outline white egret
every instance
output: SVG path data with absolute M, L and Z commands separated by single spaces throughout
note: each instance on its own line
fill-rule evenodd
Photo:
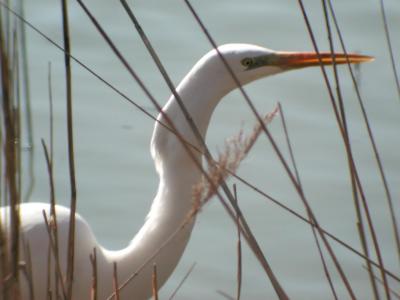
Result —
M 200 181 L 201 174 L 175 135 L 156 122 L 151 142 L 151 152 L 159 177 L 159 187 L 143 226 L 126 248 L 118 251 L 109 251 L 99 245 L 89 226 L 82 217 L 76 215 L 75 258 L 75 268 L 73 290 L 73 299 L 82 300 L 90 298 L 92 271 L 89 255 L 97 248 L 98 288 L 98 299 L 104 299 L 112 293 L 113 262 L 118 264 L 118 277 L 121 283 L 131 274 L 151 255 L 155 252 L 183 221 L 192 207 L 192 186 Z M 177 91 L 203 137 L 205 137 L 212 113 L 221 98 L 236 88 L 236 84 L 214 48 L 201 58 L 179 84 Z M 316 53 L 306 52 L 279 52 L 250 44 L 227 44 L 218 48 L 239 80 L 243 85 L 267 76 L 294 69 L 313 66 L 333 64 L 331 53 L 321 53 L 320 59 Z M 21 225 L 21 234 L 30 247 L 32 263 L 35 299 L 46 299 L 47 274 L 48 233 L 45 226 L 42 211 L 50 215 L 50 206 L 46 203 L 28 203 L 20 205 Z M 121 299 L 146 299 L 151 296 L 151 279 L 153 263 L 157 265 L 159 288 L 163 285 L 173 271 L 183 253 L 193 226 L 192 222 L 182 230 L 140 273 L 140 274 L 121 291 Z M 175 98 L 172 96 L 162 110 L 172 121 L 177 130 L 185 140 L 194 145 L 200 146 L 194 135 Z M 61 270 L 66 270 L 68 232 L 70 210 L 58 205 L 56 209 L 58 225 Z M 371 57 L 354 54 L 334 54 L 337 65 L 348 62 L 359 63 L 371 60 Z M 26 281 L 21 278 L 21 284 L 23 299 L 28 299 Z M 7 220 L 8 208 L 1 208 L 1 220 Z M 166 123 L 161 113 L 158 118 L 161 122 Z M 201 160 L 201 155 L 196 152 L 197 159 Z

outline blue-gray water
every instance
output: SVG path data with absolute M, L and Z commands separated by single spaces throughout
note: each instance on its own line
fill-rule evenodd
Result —
M 141 226 L 156 190 L 157 180 L 149 150 L 153 121 L 136 109 L 78 65 L 73 64 L 73 75 L 76 169 L 78 185 L 78 211 L 91 225 L 99 241 L 108 248 L 117 249 L 125 246 Z M 246 89 L 261 113 L 271 111 L 278 100 L 282 104 L 306 195 L 319 221 L 327 230 L 360 250 L 344 148 L 320 70 L 316 68 L 287 73 L 251 84 Z M 398 213 L 400 189 L 399 137 L 400 107 L 389 62 L 378 0 L 372 1 L 335 1 L 334 6 L 348 50 L 376 56 L 375 62 L 362 65 L 360 76 L 361 91 Z M 241 206 L 266 256 L 282 285 L 292 299 L 332 299 L 310 228 L 302 222 L 243 185 L 238 183 L 238 193 Z M 297 1 L 192 1 L 195 7 L 218 44 L 233 42 L 253 43 L 279 50 L 313 50 Z M 222 299 L 215 290 L 221 290 L 234 295 L 236 283 L 236 229 L 216 199 L 205 207 L 199 216 L 188 247 L 176 271 L 161 292 L 161 299 L 167 298 L 193 262 L 198 263 L 176 299 Z M 34 120 L 36 183 L 32 200 L 48 200 L 48 179 L 39 138 L 49 139 L 48 64 L 51 62 L 55 116 L 55 154 L 56 186 L 59 202 L 67 204 L 69 186 L 66 149 L 63 54 L 32 30 L 27 29 L 31 77 L 33 116 Z M 141 0 L 130 3 L 176 85 L 194 63 L 211 47 L 182 1 Z M 353 149 L 378 234 L 387 267 L 398 274 L 399 270 L 384 192 L 359 108 L 346 67 L 340 67 L 340 73 Z M 72 53 L 108 81 L 151 112 L 156 114 L 150 103 L 109 49 L 75 1 L 70 1 Z M 160 103 L 165 103 L 170 93 L 118 1 L 85 1 Z M 238 174 L 291 208 L 305 215 L 301 202 L 266 138 L 262 136 L 253 150 L 240 167 Z M 243 128 L 250 129 L 256 121 L 240 95 L 235 92 L 227 96 L 214 113 L 207 140 L 209 147 L 215 152 L 223 147 L 224 141 Z M 60 1 L 36 0 L 26 1 L 26 18 L 57 43 L 62 43 Z M 243 272 L 243 299 L 276 299 L 275 294 L 262 269 L 244 245 Z M 366 271 L 360 258 L 332 242 L 333 247 L 359 299 L 372 299 Z M 320 49 L 329 50 L 320 1 L 307 1 L 306 6 Z M 399 48 L 400 7 L 396 0 L 385 1 L 396 56 Z M 286 156 L 283 130 L 278 116 L 270 128 Z M 337 274 L 329 260 L 329 265 L 340 299 L 348 298 Z

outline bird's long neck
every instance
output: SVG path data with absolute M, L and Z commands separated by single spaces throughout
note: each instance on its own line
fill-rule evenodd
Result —
M 176 136 L 157 122 L 153 134 L 151 145 L 151 151 L 160 179 L 158 190 L 144 225 L 132 241 L 127 249 L 120 251 L 118 255 L 110 255 L 110 260 L 118 260 L 119 272 L 125 276 L 131 273 L 160 249 L 160 251 L 141 272 L 141 276 L 126 289 L 128 295 L 130 289 L 135 294 L 136 286 L 147 286 L 148 294 L 139 295 L 138 299 L 143 299 L 151 295 L 151 275 L 153 264 L 157 265 L 158 282 L 160 286 L 165 282 L 176 266 L 184 250 L 193 227 L 193 221 L 181 227 L 193 207 L 192 194 L 194 185 L 201 181 L 201 173 L 194 160 L 201 164 L 201 154 L 196 151 L 192 151 L 192 155 L 188 154 L 187 147 L 184 147 Z M 227 91 L 216 84 L 213 89 L 197 90 L 193 82 L 202 83 L 207 86 L 207 78 L 201 78 L 196 70 L 192 70 L 178 86 L 177 90 L 189 113 L 192 117 L 203 139 L 205 138 L 206 133 L 212 112 L 219 101 Z M 175 98 L 171 97 L 163 109 L 163 113 L 159 115 L 158 121 L 168 125 L 165 115 L 174 123 L 173 127 L 185 140 L 198 148 L 201 148 L 199 143 Z M 174 238 L 164 248 L 164 244 L 175 234 Z

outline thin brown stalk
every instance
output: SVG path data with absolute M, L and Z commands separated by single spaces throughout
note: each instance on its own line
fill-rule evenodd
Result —
M 373 291 L 374 299 L 380 299 L 380 297 L 378 289 L 374 278 L 375 278 L 374 270 L 372 268 L 371 262 L 370 264 L 368 260 L 366 260 L 368 273 L 372 290 Z M 361 246 L 362 244 L 364 254 L 368 257 L 369 257 L 369 252 L 367 243 L 365 235 L 364 235 L 361 233 L 360 232 L 361 231 L 363 230 L 360 223 L 357 223 L 357 225 L 359 232 L 359 237 L 360 235 L 361 241 Z
M 28 141 L 29 149 L 29 155 L 27 167 L 27 172 L 29 176 L 27 187 L 24 197 L 25 200 L 29 200 L 33 190 L 35 183 L 34 165 L 35 149 L 33 141 L 34 140 L 33 125 L 31 108 L 30 85 L 29 71 L 28 60 L 28 49 L 26 41 L 26 28 L 23 22 L 19 21 L 19 27 L 20 39 L 21 47 L 20 45 L 21 57 L 22 71 L 24 102 L 24 108 L 26 124 L 26 136 Z M 22 17 L 24 19 L 25 12 L 24 5 L 24 1 L 22 0 L 19 3 L 19 10 Z
M 357 187 L 355 170 L 353 167 L 352 161 L 353 159 L 348 156 L 352 156 L 352 152 L 346 117 L 343 100 L 337 68 L 334 52 L 334 47 L 332 34 L 326 0 L 322 0 L 322 4 L 330 48 L 332 54 L 333 64 L 333 69 L 336 88 L 337 99 L 338 99 L 341 116 L 341 123 L 343 127 L 343 139 L 345 144 L 347 156 L 348 165 L 352 190 L 353 201 L 355 208 L 357 219 L 357 226 L 362 248 L 364 252 L 365 256 L 369 258 L 369 253 L 368 248 L 366 244 L 366 239 L 365 234 L 364 223 L 361 212 L 360 203 L 357 191 Z M 369 267 L 370 271 L 370 280 L 375 299 L 379 299 L 379 296 L 377 288 L 372 276 L 373 272 L 371 265 L 367 258 L 366 262 Z
M 393 210 L 391 196 L 381 161 L 370 126 L 364 105 L 349 61 L 348 62 L 348 68 L 353 81 L 354 86 L 367 130 L 368 134 L 374 153 L 385 191 L 391 216 L 396 242 L 399 238 L 398 234 L 396 221 Z M 382 278 L 385 285 L 385 293 L 387 298 L 390 299 L 389 286 L 386 277 L 386 273 L 382 270 L 385 269 L 379 245 L 371 216 L 369 211 L 368 204 L 365 197 L 353 157 L 350 151 L 348 144 L 344 138 L 347 153 L 354 170 L 354 175 L 360 194 L 368 225 L 372 238 L 373 243 L 380 268 Z M 335 112 L 341 134 L 344 135 L 344 131 L 340 123 L 334 103 L 334 99 L 325 70 L 325 69 L 321 63 L 321 68 Z M 299 1 L 302 11 L 314 48 L 318 53 L 318 48 L 314 37 L 305 11 L 301 0 Z M 347 53 L 339 28 L 332 5 L 331 1 L 329 1 L 329 6 L 339 38 L 342 47 L 345 54 Z
M 390 287 L 390 291 L 393 296 L 398 299 L 400 299 L 400 293 L 397 292 L 391 288 Z M 383 281 L 378 277 L 375 275 L 374 274 L 374 278 L 379 284 L 383 285 Z M 370 272 L 368 270 L 368 267 L 364 266 L 362 267 L 368 271 L 366 272 Z
M 180 289 L 188 278 L 194 269 L 194 268 L 196 265 L 196 263 L 193 263 L 182 279 L 169 298 L 169 300 L 173 300 L 177 294 Z
M 12 45 L 11 41 L 12 39 L 12 32 L 14 28 L 13 29 L 12 21 L 13 21 L 10 15 L 9 14 L 5 14 L 5 21 L 4 19 L 5 27 L 6 28 L 4 31 L 6 44 L 8 47 L 7 51 L 10 53 L 11 53 Z M 10 2 L 10 0 L 8 0 L 6 1 Z
M 11 71 L 10 72 L 12 77 L 11 81 L 12 87 L 12 93 L 11 98 L 14 103 L 13 106 L 15 119 L 14 120 L 15 127 L 17 140 L 15 140 L 16 145 L 15 149 L 16 149 L 15 157 L 16 163 L 16 173 L 17 191 L 18 195 L 22 195 L 22 174 L 21 151 L 22 153 L 21 137 L 22 129 L 21 110 L 20 79 L 19 81 L 20 71 L 18 50 L 17 37 L 17 33 L 16 26 L 14 26 L 12 37 L 13 46 L 12 47 L 13 50 Z
M 356 92 L 357 97 L 362 113 L 363 117 L 371 144 L 374 153 L 375 159 L 378 165 L 378 168 L 384 188 L 392 223 L 393 232 L 397 250 L 398 258 L 400 261 L 400 237 L 396 215 L 394 211 L 393 203 L 390 191 L 386 178 L 381 160 L 369 122 L 363 102 L 360 91 L 358 87 L 354 73 L 348 62 L 348 69 L 352 79 L 354 88 Z M 341 33 L 331 1 L 329 0 L 328 2 L 330 10 L 343 52 L 347 53 L 343 38 Z M 374 245 L 376 248 L 376 242 L 373 234 L 371 233 L 374 240 Z M 377 253 L 378 259 L 379 260 L 380 253 Z M 382 266 L 383 270 L 384 268 L 383 264 Z M 385 278 L 383 281 L 386 282 Z
M 114 295 L 114 299 L 116 300 L 120 300 L 119 288 L 118 279 L 117 263 L 115 261 L 113 264 L 113 281 Z
M 51 262 L 53 261 L 51 259 L 52 255 L 50 242 L 47 248 L 47 268 L 46 273 L 47 271 L 46 287 L 47 295 L 46 299 L 49 300 L 51 300 L 52 296 L 51 286 L 52 272 Z
M 303 194 L 303 188 L 301 182 L 300 176 L 295 159 L 291 142 L 290 140 L 287 126 L 284 113 L 282 107 L 280 103 L 278 103 L 279 110 L 281 115 L 282 126 L 284 130 L 285 137 L 287 146 L 289 151 L 290 158 L 294 171 L 295 176 L 298 183 Z M 337 294 L 334 287 L 325 259 L 317 234 L 315 226 L 311 226 L 311 228 L 313 235 L 317 248 L 321 261 L 325 275 L 329 284 L 334 299 L 338 299 Z M 312 217 L 307 211 L 310 224 L 314 224 L 313 223 Z
M 141 28 L 125 0 L 121 0 L 121 2 L 134 24 L 153 59 L 160 71 L 174 96 L 195 136 L 204 149 L 204 155 L 209 165 L 212 165 L 213 159 L 199 131 L 176 91 L 170 79 L 145 34 Z M 251 246 L 250 246 L 260 261 L 276 291 L 281 299 L 286 299 L 287 296 L 282 288 L 268 263 L 265 258 L 256 240 L 252 234 L 245 220 L 241 215 L 242 220 L 242 224 L 248 233 L 248 236 Z M 231 205 L 236 209 L 233 196 L 223 178 L 222 179 L 221 186 Z M 229 208 L 224 203 L 223 198 L 217 195 L 224 207 L 227 209 Z M 245 93 L 236 77 L 237 86 Z M 260 116 L 256 113 L 260 124 L 262 125 L 263 121 Z M 229 215 L 234 219 L 233 213 Z M 185 1 L 189 5 L 188 1 Z
M 53 156 L 54 152 L 54 121 L 53 102 L 52 81 L 51 62 L 49 62 L 48 65 L 48 87 L 49 107 L 49 117 L 50 115 L 49 122 L 49 131 L 50 149 L 49 158 L 50 164 L 53 168 L 54 164 Z
M 165 240 L 158 249 L 147 258 L 137 270 L 133 273 L 119 286 L 119 290 L 123 289 L 127 284 L 136 278 L 143 268 L 157 256 L 168 244 L 172 242 L 177 234 L 191 222 L 200 210 L 203 205 L 208 201 L 209 197 L 214 195 L 218 195 L 218 191 L 217 184 L 221 184 L 221 180 L 214 181 L 210 178 L 220 178 L 226 175 L 226 172 L 222 171 L 225 175 L 217 175 L 209 174 L 216 169 L 212 169 L 204 176 L 208 178 L 209 185 L 204 185 L 204 183 L 199 186 L 198 194 L 196 197 L 196 190 L 194 190 L 194 202 L 192 210 L 187 217 L 175 231 L 168 237 Z M 242 230 L 244 229 L 240 226 L 241 233 L 248 243 L 250 245 L 249 238 L 247 231 Z M 232 217 L 234 213 L 228 207 L 228 214 Z M 238 207 L 237 212 L 243 221 L 243 216 Z M 115 292 L 106 299 L 111 300 L 115 296 Z M 242 149 L 246 149 L 247 144 L 244 141 Z M 256 130 L 251 134 L 258 134 L 260 133 Z M 212 193 L 208 191 L 208 189 L 212 190 Z M 236 216 L 231 219 L 236 220 Z M 207 195 L 202 198 L 202 195 Z
M 25 262 L 23 268 L 24 268 L 24 272 L 28 282 L 29 298 L 31 300 L 35 300 L 34 293 L 33 276 L 32 263 L 31 252 L 29 244 L 30 243 L 24 242 L 25 246 L 24 253 Z
M 61 269 L 60 260 L 56 258 L 56 254 L 55 243 L 51 227 L 54 225 L 48 219 L 46 212 L 44 210 L 42 211 L 47 231 L 49 239 L 49 243 L 51 247 L 54 258 L 55 263 L 56 271 L 60 279 L 61 278 L 60 282 L 62 297 L 63 300 L 67 300 L 67 295 L 62 273 Z
M 157 268 L 156 264 L 153 265 L 152 280 L 152 292 L 153 298 L 154 300 L 158 300 L 159 299 L 158 294 L 158 290 L 157 273 Z
M 356 181 L 361 195 L 362 202 L 367 219 L 375 250 L 381 270 L 381 274 L 384 282 L 385 282 L 385 289 L 386 297 L 390 300 L 390 296 L 386 276 L 384 270 L 384 265 L 372 220 L 368 207 L 367 201 L 363 192 L 361 183 L 357 173 L 355 164 L 346 142 L 346 139 L 344 138 L 347 153 L 353 167 Z M 344 133 L 343 127 L 341 124 L 337 108 L 335 104 L 335 100 L 325 68 L 321 62 L 320 64 L 322 74 L 327 87 L 328 92 L 340 132 L 343 137 Z M 299 5 L 311 40 L 316 53 L 319 53 L 318 47 L 306 12 L 302 0 L 298 0 Z M 360 103 L 369 134 L 372 145 L 375 145 L 373 140 L 372 133 L 369 129 L 369 125 L 368 118 L 366 118 L 365 110 L 361 100 Z M 339 272 L 351 297 L 354 298 L 354 295 L 348 282 L 341 270 Z M 387 187 L 385 177 L 382 168 L 379 168 L 385 186 Z M 349 71 L 352 73 L 349 61 L 348 60 Z M 376 157 L 379 158 L 378 152 L 375 152 Z M 358 92 L 358 99 L 362 100 Z M 359 91 L 357 87 L 355 91 Z M 390 200 L 390 192 L 388 195 Z M 381 165 L 378 161 L 378 165 L 381 166 Z M 377 149 L 373 146 L 376 151 Z M 386 192 L 388 192 L 387 188 Z
M 65 49 L 60 45 L 53 40 L 48 36 L 46 35 L 35 26 L 3 2 L 0 1 L 0 5 L 7 9 L 11 13 L 22 22 L 47 41 L 55 47 L 62 52 L 67 55 L 76 63 L 95 77 L 104 84 L 115 92 L 130 104 L 134 105 L 137 109 L 156 122 L 158 122 L 157 118 L 154 116 L 124 93 L 118 89 L 89 67 L 79 59 L 70 53 L 67 53 Z M 170 130 L 166 125 L 161 122 L 160 121 L 160 125 L 164 126 L 168 130 Z
M 0 15 L 0 50 L 1 72 L 2 102 L 3 123 L 4 135 L 3 149 L 5 160 L 5 188 L 9 194 L 10 230 L 10 236 L 9 240 L 11 257 L 10 258 L 10 270 L 7 270 L 5 274 L 12 274 L 8 279 L 9 287 L 5 287 L 6 291 L 6 300 L 8 294 L 15 298 L 19 297 L 19 263 L 20 255 L 19 242 L 20 238 L 19 233 L 20 224 L 19 209 L 20 196 L 18 192 L 18 185 L 17 144 L 19 140 L 16 121 L 16 116 L 13 107 L 12 93 L 13 83 L 13 77 L 10 73 L 11 65 L 9 54 L 4 39 L 3 21 Z
M 396 62 L 391 40 L 389 26 L 388 21 L 386 15 L 386 10 L 384 4 L 384 0 L 379 0 L 380 4 L 381 15 L 383 23 L 385 34 L 387 45 L 388 50 L 391 62 L 391 65 L 396 86 L 399 100 L 400 100 L 400 82 L 398 74 L 396 67 Z
M 116 295 L 121 290 L 133 280 L 137 277 L 144 268 L 170 243 L 171 243 L 176 235 L 183 230 L 183 228 L 189 224 L 194 216 L 185 219 L 181 224 L 170 236 L 166 238 L 162 245 L 157 249 L 150 256 L 149 254 L 148 258 L 123 282 L 118 286 L 117 290 L 114 290 L 112 294 L 107 297 L 106 300 L 113 300 Z
M 54 238 L 54 256 L 56 261 L 59 261 L 60 257 L 59 256 L 59 246 L 58 231 L 58 227 L 56 211 L 55 204 L 56 206 L 55 194 L 55 190 L 53 170 L 53 165 L 51 156 L 43 139 L 41 141 L 45 157 L 45 158 L 49 180 L 50 192 L 50 207 L 51 233 Z M 63 280 L 56 268 L 54 273 L 55 283 L 55 293 L 58 297 L 59 293 L 59 282 Z
M 194 205 L 193 209 L 196 210 L 207 202 L 215 195 L 218 188 L 223 185 L 227 177 L 231 175 L 234 175 L 241 162 L 248 154 L 256 142 L 262 131 L 260 125 L 256 124 L 250 134 L 244 137 L 242 130 L 225 144 L 225 148 L 223 152 L 219 154 L 218 160 L 213 162 L 209 167 L 208 174 L 212 182 L 207 180 L 203 180 L 194 187 Z M 267 114 L 262 118 L 266 125 L 271 122 L 278 112 L 278 105 L 273 110 L 273 111 Z M 235 199 L 235 205 L 237 204 Z M 235 225 L 236 223 L 236 217 L 235 219 Z
M 81 0 L 77 0 L 77 1 L 83 9 L 102 36 L 111 48 L 116 56 L 117 56 L 142 89 L 157 109 L 167 121 L 170 126 L 175 129 L 174 125 L 168 117 L 162 110 L 159 104 L 151 94 L 141 80 L 133 70 L 129 64 L 105 32 L 100 25 Z M 241 223 L 246 233 L 246 240 L 254 254 L 261 264 L 268 276 L 274 288 L 277 292 L 281 300 L 282 299 L 289 299 L 281 287 L 263 253 L 242 214 L 240 213 Z M 207 177 L 207 174 L 202 167 L 198 159 L 191 150 L 180 135 L 176 135 L 195 164 L 209 182 L 213 181 Z M 235 219 L 232 209 L 219 192 L 217 192 L 216 195 L 232 220 Z M 222 187 L 229 200 L 229 202 L 236 210 L 232 194 L 224 181 Z M 136 271 L 128 280 L 136 276 Z
M 296 180 L 298 182 L 299 186 L 302 186 L 300 176 L 295 159 L 291 141 L 290 142 L 289 134 L 283 109 L 282 110 L 282 106 L 280 102 L 278 102 L 278 107 L 280 114 L 281 118 L 282 129 L 283 127 L 285 137 L 286 145 L 287 145 L 290 158 L 290 161 L 293 167 Z
M 230 300 L 234 300 L 236 299 L 227 293 L 223 291 L 219 290 L 215 291 L 220 295 L 226 299 Z
M 66 54 L 79 65 L 118 94 L 125 100 L 136 107 L 150 118 L 157 122 L 156 118 L 136 103 L 125 94 L 112 85 L 77 58 L 69 53 Z M 309 220 L 305 218 L 266 193 L 241 177 L 235 174 L 231 173 L 231 175 L 263 197 L 268 199 L 297 218 L 304 222 L 309 223 Z M 3 2 L 0 2 L 0 4 L 13 14 L 17 18 L 21 20 L 26 25 L 61 51 L 65 52 L 63 48 L 43 33 L 31 23 L 22 17 Z M 354 254 L 364 259 L 368 259 L 359 251 L 342 240 L 322 228 L 321 229 L 324 234 L 334 241 Z M 394 280 L 400 281 L 400 277 L 385 268 L 383 271 Z M 380 267 L 375 261 L 370 260 L 368 261 L 376 267 Z M 172 130 L 164 124 L 160 122 L 160 124 L 168 130 Z
M 335 82 L 336 86 L 337 96 L 339 104 L 341 116 L 341 121 L 343 128 L 343 138 L 347 151 L 348 155 L 352 155 L 351 145 L 350 140 L 349 133 L 347 127 L 346 115 L 344 109 L 344 105 L 342 96 L 340 88 L 340 84 L 336 66 L 334 53 L 333 40 L 330 25 L 329 16 L 327 11 L 326 0 L 322 1 L 328 35 L 332 56 L 334 62 L 333 66 Z M 357 219 L 357 227 L 359 235 L 362 248 L 365 256 L 369 258 L 369 254 L 368 247 L 366 243 L 364 224 L 363 218 L 361 213 L 360 202 L 357 191 L 357 184 L 355 170 L 353 167 L 352 162 L 353 158 L 348 158 L 348 164 L 352 189 L 353 201 L 354 202 Z M 379 299 L 379 296 L 375 281 L 373 279 L 373 272 L 372 267 L 368 260 L 365 261 L 369 267 L 370 281 L 371 285 L 374 295 L 375 299 Z
M 93 254 L 90 254 L 90 260 L 92 268 L 92 279 L 91 296 L 91 300 L 97 300 L 97 287 L 98 283 L 97 276 L 97 259 L 96 248 L 93 249 Z
M 125 0 L 120 0 L 121 3 L 134 25 L 141 38 L 152 58 L 158 68 L 159 72 L 161 73 L 171 92 L 174 96 L 185 117 L 197 140 L 200 144 L 205 150 L 205 156 L 208 160 L 212 157 L 205 143 L 205 142 L 191 116 L 185 106 L 181 98 L 177 92 L 173 83 L 155 51 L 145 33 L 139 23 L 133 12 Z
M 252 132 L 247 139 L 245 149 L 242 151 L 245 158 L 254 145 L 258 138 L 262 132 L 262 127 L 258 122 L 254 127 Z M 263 124 L 267 125 L 272 122 L 272 121 L 277 114 L 278 114 L 280 110 L 279 105 L 276 105 L 274 109 L 269 113 L 265 115 L 262 119 L 263 120 Z
M 6 204 L 4 189 L 3 187 L 5 184 L 3 185 L 4 181 L 3 172 L 0 172 L 0 206 L 5 206 Z M 0 126 L 0 149 L 3 149 L 3 128 L 4 127 Z M 3 154 L 1 151 L 0 160 L 0 170 L 3 170 Z M 2 229 L 2 217 L 0 214 L 0 230 L 1 228 Z M 4 264 L 0 264 L 3 268 Z M 2 230 L 0 232 L 1 235 L 1 232 Z M 0 11 L 1 13 L 1 9 Z M 0 238 L 1 240 L 1 236 Z
M 315 224 L 311 222 L 308 218 L 306 218 L 289 207 L 285 205 L 276 199 L 252 184 L 241 177 L 234 174 L 230 174 L 236 179 L 263 197 L 267 199 L 271 202 L 300 220 L 312 226 L 315 226 Z M 366 256 L 355 248 L 341 239 L 331 233 L 322 227 L 320 227 L 321 232 L 328 237 L 333 241 L 340 245 L 349 251 L 363 259 L 368 260 L 373 266 L 377 268 L 381 268 L 379 264 Z M 400 283 L 400 277 L 396 274 L 390 271 L 391 270 L 384 269 L 385 274 Z
M 55 256 L 57 260 L 59 259 L 58 232 L 58 226 L 55 205 L 56 207 L 55 191 L 54 178 L 53 174 L 54 166 L 54 162 L 53 158 L 54 152 L 54 118 L 53 105 L 52 82 L 51 64 L 49 61 L 48 68 L 48 86 L 49 108 L 49 133 L 50 147 L 49 152 L 45 146 L 44 141 L 42 140 L 45 156 L 48 173 L 49 177 L 50 195 L 50 216 L 53 223 L 52 231 L 54 236 L 55 246 Z M 59 278 L 57 270 L 55 268 L 54 272 L 55 284 L 55 293 L 56 297 L 59 297 L 59 280 L 63 280 Z
M 240 300 L 241 295 L 242 281 L 242 249 L 241 240 L 240 223 L 240 219 L 238 214 L 237 216 L 236 223 L 237 229 L 237 247 L 236 245 L 237 253 L 237 283 L 236 300 Z M 236 184 L 234 184 L 233 187 L 234 195 L 237 205 L 238 205 L 237 191 Z
M 214 40 L 209 33 L 203 22 L 201 20 L 198 14 L 197 14 L 188 0 L 184 0 L 185 3 L 194 17 L 212 46 L 214 47 L 226 68 L 235 82 L 240 92 L 246 101 L 250 109 L 256 118 L 271 144 L 275 153 L 278 157 L 302 201 L 307 210 L 312 217 L 312 218 L 328 252 L 332 258 L 336 267 L 346 287 L 353 299 L 355 298 L 354 294 L 343 270 L 331 246 L 326 238 L 323 234 L 309 205 L 307 200 L 302 193 L 300 188 L 297 183 L 294 176 L 271 134 L 263 122 L 259 114 L 254 105 L 240 84 L 238 79 L 222 54 L 220 53 Z M 280 298 L 287 298 L 287 296 L 269 267 L 267 264 L 267 273 L 272 283 L 275 290 Z M 257 242 L 254 243 L 258 246 Z
M 112 44 L 110 45 L 116 53 L 119 58 L 121 58 L 119 53 L 120 52 L 116 51 L 115 46 L 113 46 Z M 135 273 L 133 273 L 131 277 L 127 280 L 127 282 L 129 281 L 137 275 L 136 271 Z M 125 66 L 127 66 L 128 70 L 132 73 L 132 71 L 123 59 L 121 60 L 123 61 Z M 77 1 L 81 4 L 82 7 L 83 5 L 84 4 L 80 1 Z M 101 32 L 104 38 L 104 32 L 103 32 L 99 29 Z M 110 42 L 108 38 L 105 37 L 105 39 L 109 42 Z M 142 88 L 142 84 L 139 82 L 138 82 L 141 86 Z M 158 105 L 157 107 L 159 109 L 160 109 Z M 98 27 L 98 24 L 95 26 Z M 135 79 L 137 78 L 134 75 Z M 84 8 L 86 11 L 88 10 Z M 91 18 L 93 18 L 92 16 Z
M 5 279 L 7 272 L 7 265 L 8 261 L 7 256 L 8 256 L 7 245 L 7 239 L 6 234 L 4 229 L 4 225 L 6 224 L 7 220 L 3 220 L 1 213 L 0 215 L 0 280 L 2 283 Z M 3 199 L 2 196 L 3 178 L 2 173 L 4 172 L 0 172 L 0 200 L 4 200 Z M 3 288 L 1 293 L 4 300 L 5 298 L 6 300 L 7 293 L 7 289 Z M 0 147 L 4 148 L 3 147 L 2 138 L 2 127 L 0 127 Z M 0 170 L 3 170 L 2 163 L 3 159 L 3 155 L 0 155 Z M 3 204 L 2 201 L 0 203 L 1 204 Z
M 64 48 L 66 52 L 64 56 L 65 68 L 65 74 L 67 98 L 66 100 L 67 106 L 67 126 L 68 148 L 68 155 L 71 199 L 70 197 L 70 216 L 69 223 L 67 271 L 67 293 L 68 299 L 72 299 L 72 294 L 74 271 L 74 264 L 75 256 L 74 252 L 75 248 L 75 219 L 77 196 L 76 186 L 75 169 L 74 147 L 73 130 L 73 120 L 72 97 L 72 89 L 71 68 L 70 57 L 66 54 L 71 52 L 70 45 L 70 39 L 68 15 L 68 11 L 67 0 L 62 0 L 62 10 L 63 30 Z

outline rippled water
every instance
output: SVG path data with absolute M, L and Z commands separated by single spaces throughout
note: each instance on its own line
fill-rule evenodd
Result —
M 74 108 L 79 211 L 91 225 L 99 241 L 108 248 L 117 249 L 126 245 L 142 224 L 156 190 L 157 180 L 149 150 L 153 121 L 79 66 L 73 64 Z M 359 249 L 354 209 L 344 149 L 320 70 L 316 68 L 288 73 L 254 83 L 245 88 L 261 113 L 271 111 L 277 101 L 282 103 L 306 196 L 320 223 L 330 232 Z M 400 108 L 390 67 L 378 1 L 336 1 L 335 8 L 348 50 L 357 51 L 375 56 L 375 62 L 361 66 L 360 78 L 361 90 L 398 213 L 399 209 L 400 182 L 399 143 Z M 240 204 L 266 256 L 282 285 L 293 299 L 331 299 L 329 290 L 310 228 L 304 223 L 238 182 L 238 192 Z M 297 1 L 192 1 L 217 43 L 246 42 L 281 50 L 313 50 Z M 193 262 L 197 263 L 196 267 L 176 299 L 222 299 L 215 290 L 221 290 L 234 295 L 236 282 L 236 230 L 219 203 L 215 199 L 199 215 L 191 240 L 178 268 L 161 292 L 163 300 L 170 294 Z M 49 109 L 47 91 L 48 62 L 51 62 L 55 114 L 55 152 L 56 186 L 59 202 L 68 204 L 68 174 L 66 148 L 63 56 L 61 52 L 33 31 L 27 28 L 30 62 L 36 157 L 36 185 L 32 199 L 48 200 L 48 181 L 39 138 L 49 139 Z M 176 85 L 199 58 L 211 48 L 182 1 L 141 0 L 131 5 Z M 396 258 L 386 201 L 360 111 L 346 67 L 341 67 L 340 73 L 353 149 L 378 233 L 386 265 L 398 275 L 399 267 Z M 155 115 L 156 111 L 112 53 L 77 4 L 70 0 L 72 53 L 108 81 Z M 168 90 L 118 1 L 91 1 L 87 4 L 158 100 L 163 104 L 169 96 Z M 266 138 L 262 136 L 253 151 L 240 167 L 238 174 L 289 207 L 305 215 L 301 202 Z M 214 152 L 223 147 L 225 139 L 234 135 L 243 127 L 248 130 L 256 121 L 239 93 L 233 92 L 217 107 L 206 142 Z M 26 2 L 26 18 L 57 43 L 62 43 L 61 10 L 57 1 L 37 0 Z M 243 264 L 243 299 L 275 299 L 274 291 L 256 260 L 245 245 Z M 360 300 L 372 298 L 362 260 L 336 244 L 332 244 Z M 320 1 L 308 1 L 306 6 L 320 49 L 329 49 Z M 396 56 L 399 49 L 400 6 L 393 0 L 385 1 Z M 278 117 L 270 128 L 283 152 L 287 154 L 282 126 Z M 347 295 L 332 265 L 328 262 L 341 300 L 346 299 Z

